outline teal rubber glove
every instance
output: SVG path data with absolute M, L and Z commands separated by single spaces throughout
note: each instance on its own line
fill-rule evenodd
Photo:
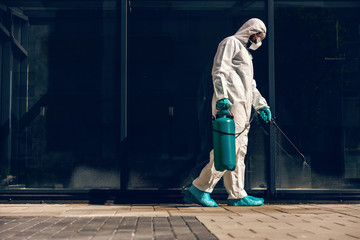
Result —
M 229 102 L 227 98 L 223 98 L 225 99 L 218 100 L 216 103 L 216 108 L 219 110 L 227 110 L 230 106 Z
M 259 109 L 259 113 L 261 118 L 267 123 L 271 121 L 272 118 L 270 109 L 266 107 Z

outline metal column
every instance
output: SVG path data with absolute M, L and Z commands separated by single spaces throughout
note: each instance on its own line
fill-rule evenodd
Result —
M 121 94 L 121 141 L 123 141 L 127 136 L 127 14 L 128 4 L 127 0 L 122 0 L 121 3 L 121 50 L 120 48 L 121 54 L 121 62 L 120 60 L 121 66 L 121 90 L 120 88 Z
M 129 172 L 127 152 L 127 140 L 126 142 L 127 134 L 127 20 L 128 4 L 128 0 L 121 0 L 121 4 L 120 6 L 121 10 L 120 15 L 121 13 L 120 24 L 121 24 L 120 33 L 121 44 L 120 49 L 120 66 L 121 64 L 120 71 L 121 69 L 120 76 L 121 82 L 120 87 L 120 91 L 121 113 L 120 117 L 121 131 L 121 157 L 120 162 L 121 160 L 120 167 L 120 187 L 122 191 L 126 191 L 127 189 L 129 178 Z
M 1 68 L 2 68 L 1 75 L 1 95 L 0 103 L 1 101 L 0 124 L 1 133 L 0 138 L 0 164 L 3 168 L 5 172 L 1 174 L 10 174 L 11 147 L 11 93 L 12 71 L 12 67 L 13 57 L 11 47 L 11 40 L 8 38 L 3 41 L 2 45 Z
M 269 94 L 269 103 L 271 110 L 273 116 L 276 116 L 275 105 L 275 69 L 274 46 L 274 0 L 268 0 L 267 3 L 268 32 L 267 37 L 268 35 L 268 62 Z M 276 170 L 275 153 L 276 155 L 275 148 L 275 143 L 276 139 L 274 126 L 270 124 L 270 148 L 269 179 L 269 185 L 268 190 L 271 196 L 276 196 Z

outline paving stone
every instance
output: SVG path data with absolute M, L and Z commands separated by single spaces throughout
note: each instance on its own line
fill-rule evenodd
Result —
M 333 211 L 329 211 L 322 205 L 306 207 L 301 205 L 295 206 L 290 205 L 280 206 L 266 206 L 258 208 L 238 208 L 226 207 L 229 211 L 236 212 L 238 216 L 219 216 L 208 218 L 201 216 L 198 217 L 208 228 L 212 232 L 220 239 L 306 239 L 340 239 L 360 239 L 360 231 L 356 216 L 360 213 L 356 205 L 353 209 L 352 215 L 337 209 L 335 205 Z M 271 217 L 271 221 L 266 217 Z
M 34 239 L 38 240 L 45 239 L 88 239 L 99 240 L 112 239 L 213 239 L 260 239 L 264 240 L 283 239 L 316 239 L 335 240 L 360 239 L 360 204 L 296 204 L 291 205 L 281 204 L 266 205 L 259 207 L 230 207 L 221 203 L 219 208 L 207 208 L 192 204 L 125 205 L 101 206 L 97 205 L 65 204 L 56 205 L 38 204 L 0 205 L 0 239 Z
M 191 240 L 192 239 L 196 239 L 195 235 L 192 233 L 187 224 L 183 218 L 184 217 L 170 217 L 168 218 L 174 232 L 176 239 L 187 239 Z
M 3 223 L 0 233 L 0 239 L 9 239 L 13 240 L 24 239 L 34 239 L 38 240 L 45 239 L 75 239 L 79 240 L 84 239 L 100 240 L 111 239 L 132 239 L 136 240 L 155 239 L 184 239 L 188 240 L 195 239 L 216 239 L 198 219 L 194 217 L 189 217 L 185 219 L 181 217 L 31 217 L 14 217 L 10 218 L 0 218 Z

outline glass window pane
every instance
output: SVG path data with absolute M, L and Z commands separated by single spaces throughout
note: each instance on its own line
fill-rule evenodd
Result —
M 276 91 L 277 121 L 287 135 L 304 154 L 307 161 L 311 164 L 311 168 L 304 167 L 302 158 L 278 131 L 277 138 L 277 189 L 296 189 L 301 188 L 324 189 L 357 189 L 360 185 L 360 95 L 360 73 L 359 56 L 360 52 L 359 29 L 359 4 L 355 2 L 323 2 L 317 7 L 310 7 L 305 3 L 299 5 L 278 1 L 275 5 L 275 42 L 276 74 Z
M 224 38 L 234 34 L 246 20 L 252 17 L 257 17 L 265 20 L 265 6 L 264 1 L 244 1 L 240 2 L 232 1 L 171 1 L 148 4 L 143 1 L 132 1 L 132 10 L 129 16 L 129 73 L 128 77 L 129 103 L 128 139 L 129 147 L 129 188 L 177 188 L 185 186 L 198 176 L 201 170 L 209 162 L 209 153 L 212 148 L 211 117 L 211 102 L 213 91 L 211 71 L 214 56 L 218 45 Z M 266 135 L 255 124 L 251 129 L 248 155 L 246 159 L 247 169 L 247 189 L 266 189 L 266 162 L 268 151 L 266 147 Z M 268 99 L 267 64 L 267 47 L 264 43 L 264 47 L 254 54 L 255 75 L 259 89 Z M 222 188 L 222 184 L 218 184 L 218 188 Z
M 12 26 L 17 39 L 29 35 L 28 58 L 9 51 L 9 46 L 1 45 L 11 63 L 9 67 L 1 70 L 7 73 L 1 81 L 11 81 L 10 85 L 0 89 L 7 94 L 1 96 L 12 114 L 5 116 L 3 111 L 2 120 L 10 126 L 10 131 L 1 142 L 1 150 L 6 149 L 6 155 L 1 162 L 1 188 L 40 188 L 63 189 L 120 188 L 120 106 L 118 86 L 119 66 L 119 49 L 116 41 L 121 38 L 117 29 L 120 25 L 117 6 L 90 5 L 77 7 L 73 9 L 69 6 L 53 4 L 52 10 L 34 7 L 31 11 L 24 7 L 24 14 L 29 14 L 30 23 L 26 33 L 21 33 L 27 29 L 19 27 L 19 22 L 14 21 Z M 9 13 L 1 19 L 6 26 L 11 25 Z M 10 124 L 5 122 L 10 118 Z

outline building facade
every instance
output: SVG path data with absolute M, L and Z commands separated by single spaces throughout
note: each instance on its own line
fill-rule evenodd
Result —
M 206 0 L 140 1 L 91 0 L 87 1 L 21 1 L 13 0 L 0 3 L 0 104 L 0 195 L 7 196 L 16 193 L 89 193 L 93 190 L 116 191 L 181 191 L 208 161 L 208 153 L 212 146 L 211 133 L 211 100 L 212 94 L 211 67 L 218 43 L 224 38 L 234 34 L 245 21 L 253 17 L 261 18 L 269 28 L 262 48 L 253 53 L 255 77 L 259 90 L 268 101 L 277 124 L 303 155 L 309 166 L 304 165 L 304 159 L 281 132 L 274 126 L 255 121 L 251 125 L 246 163 L 246 190 L 260 195 L 279 196 L 329 194 L 359 196 L 360 188 L 360 3 L 356 1 L 220 1 Z M 215 189 L 219 194 L 226 193 L 221 183 Z

